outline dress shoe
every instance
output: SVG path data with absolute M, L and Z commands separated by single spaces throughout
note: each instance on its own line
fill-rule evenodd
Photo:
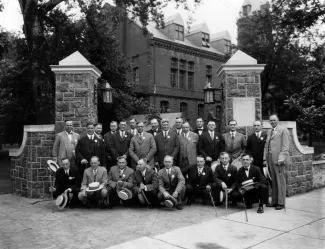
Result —
M 189 198 L 186 203 L 187 206 L 189 206 L 193 203 L 192 202 Z
M 278 205 L 274 204 L 267 203 L 266 206 L 267 207 L 276 207 Z
M 178 210 L 182 210 L 183 209 L 182 204 L 177 204 L 177 208 Z
M 252 204 L 247 204 L 246 207 L 246 209 L 252 209 Z
M 264 211 L 263 206 L 259 206 L 257 210 L 257 213 L 264 213 Z
M 284 206 L 282 205 L 277 205 L 275 208 L 275 210 L 280 210 L 284 209 Z

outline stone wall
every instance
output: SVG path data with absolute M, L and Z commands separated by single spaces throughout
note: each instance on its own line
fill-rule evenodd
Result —
M 325 186 L 325 160 L 321 160 L 323 161 L 314 161 L 312 164 L 313 182 L 313 188 L 320 188 Z
M 52 159 L 52 149 L 55 137 L 54 132 L 54 125 L 32 125 L 24 127 L 24 135 L 22 144 L 19 150 L 14 152 L 10 152 L 11 162 L 11 177 L 13 193 L 22 196 L 34 198 L 38 198 L 49 192 L 50 181 L 49 178 L 49 172 L 47 169 L 47 160 Z

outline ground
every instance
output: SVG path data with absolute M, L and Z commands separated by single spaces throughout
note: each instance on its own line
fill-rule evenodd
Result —
M 286 212 L 283 210 L 277 211 L 272 208 L 265 208 L 265 214 L 256 214 L 256 206 L 248 212 L 248 223 L 245 219 L 245 214 L 242 207 L 230 208 L 226 217 L 224 207 L 218 207 L 218 218 L 212 207 L 197 204 L 185 208 L 181 211 L 169 209 L 123 208 L 119 207 L 112 210 L 88 209 L 66 209 L 62 211 L 56 210 L 52 214 L 50 202 L 43 202 L 31 205 L 34 200 L 11 195 L 0 195 L 0 249 L 39 248 L 81 248 L 79 249 L 90 248 L 102 249 L 111 247 L 115 249 L 149 248 L 162 249 L 186 248 L 211 249 L 245 248 L 260 249 L 277 248 L 290 249 L 325 248 L 325 187 L 308 193 L 287 198 Z

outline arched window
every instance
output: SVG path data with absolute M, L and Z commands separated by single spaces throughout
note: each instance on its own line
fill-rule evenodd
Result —
M 188 114 L 188 104 L 184 102 L 181 102 L 180 105 L 180 112 L 182 112 L 184 117 L 187 118 Z
M 160 104 L 161 113 L 167 113 L 169 108 L 169 102 L 167 101 L 161 101 Z

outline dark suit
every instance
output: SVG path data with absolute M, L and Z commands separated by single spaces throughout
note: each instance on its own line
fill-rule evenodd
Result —
M 160 134 L 161 130 L 162 129 L 158 128 L 154 131 L 151 129 L 147 131 L 149 133 L 153 135 L 154 138 L 159 132 Z
M 245 172 L 245 168 L 241 167 L 238 171 L 237 181 L 236 185 L 239 190 L 242 186 L 242 182 L 252 179 L 253 179 L 254 184 L 254 188 L 245 192 L 244 194 L 245 198 L 246 205 L 248 205 L 252 204 L 258 199 L 260 203 L 260 204 L 264 204 L 268 203 L 268 197 L 269 197 L 268 193 L 267 180 L 262 174 L 258 166 L 251 165 L 249 169 L 249 173 L 248 178 Z M 242 201 L 242 196 L 238 190 L 235 190 L 235 194 L 237 199 Z
M 112 166 L 117 165 L 114 162 L 113 156 L 112 156 L 110 148 L 110 144 L 112 143 L 113 135 L 114 134 L 118 132 L 118 131 L 112 134 L 111 130 L 104 135 L 105 150 L 106 158 L 106 166 L 108 173 L 109 171 L 109 170 Z
M 209 197 L 209 195 L 206 189 L 207 185 L 211 186 L 213 182 L 213 173 L 210 167 L 206 166 L 203 167 L 203 170 L 201 175 L 198 174 L 198 169 L 197 165 L 193 165 L 188 167 L 181 171 L 186 180 L 186 196 L 191 199 L 195 198 L 196 196 L 200 196 L 203 202 L 207 201 Z
M 105 145 L 102 139 L 101 139 L 95 135 L 93 140 L 89 140 L 88 135 L 86 135 L 78 141 L 75 152 L 78 165 L 80 171 L 80 175 L 83 175 L 84 170 L 89 167 L 90 167 L 90 161 L 91 157 L 96 156 L 99 158 L 100 164 L 102 166 L 106 165 L 105 149 Z M 86 164 L 81 164 L 81 160 L 85 159 L 89 162 Z
M 62 166 L 61 168 L 60 168 L 56 171 L 55 178 L 55 182 L 54 186 L 56 190 L 53 194 L 55 198 L 63 193 L 66 189 L 70 188 L 72 193 L 73 193 L 73 199 L 76 201 L 78 198 L 78 193 L 80 189 L 81 181 L 79 170 L 74 167 L 70 167 L 69 171 L 69 175 L 66 175 L 65 171 Z
M 200 136 L 199 131 L 197 127 L 193 132 L 199 135 L 199 137 L 204 133 L 208 131 L 209 130 L 205 127 L 203 127 L 203 130 Z
M 131 139 L 133 135 L 130 133 L 126 131 L 125 131 L 123 139 L 121 136 L 120 131 L 119 131 L 112 135 L 110 140 L 108 140 L 109 142 L 109 148 L 112 159 L 113 165 L 117 165 L 117 158 L 126 154 L 127 158 L 128 165 L 130 165 L 131 161 L 129 155 L 129 151 L 128 151 L 130 144 Z
M 200 154 L 204 156 L 204 158 L 209 157 L 211 157 L 213 162 L 214 161 L 218 160 L 219 156 L 223 149 L 223 141 L 221 135 L 221 134 L 214 132 L 214 139 L 212 140 L 209 132 L 207 131 L 200 136 L 199 141 L 198 149 Z M 211 162 L 206 162 L 207 166 L 211 166 Z
M 267 133 L 262 131 L 259 139 L 258 137 L 257 137 L 255 132 L 252 134 L 248 136 L 246 148 L 246 152 L 252 156 L 254 160 L 254 165 L 258 166 L 261 170 L 262 174 L 263 173 L 263 169 L 262 171 L 263 165 L 263 158 L 264 148 L 266 141 L 267 137 Z
M 176 133 L 169 130 L 165 139 L 164 135 L 164 131 L 161 132 L 156 135 L 155 139 L 157 151 L 156 150 L 155 162 L 159 163 L 160 168 L 164 168 L 164 162 L 163 164 L 164 158 L 167 154 L 168 155 L 172 156 L 174 159 L 174 163 L 176 163 L 178 159 L 177 157 L 179 152 L 180 145 L 179 142 L 179 138 Z
M 137 197 L 139 190 L 141 182 L 142 183 L 146 186 L 147 190 L 143 190 L 149 202 L 153 205 L 157 203 L 158 187 L 158 178 L 156 173 L 153 169 L 146 168 L 145 175 L 145 177 L 143 177 L 142 172 L 138 171 L 138 170 L 134 172 L 133 177 L 133 192 L 135 197 Z

